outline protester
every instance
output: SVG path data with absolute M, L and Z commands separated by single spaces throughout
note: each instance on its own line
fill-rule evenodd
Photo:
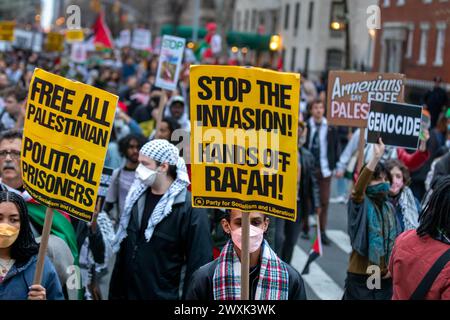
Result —
M 0 131 L 16 128 L 22 128 L 24 119 L 25 107 L 25 101 L 27 97 L 27 92 L 23 89 L 19 87 L 14 87 L 9 90 L 4 94 L 5 100 L 5 106 L 0 115 Z
M 417 300 L 450 300 L 450 185 L 450 175 L 440 181 L 433 191 L 425 207 L 421 213 L 417 230 L 410 230 L 400 235 L 395 243 L 389 265 L 389 269 L 393 279 L 393 300 L 400 300 L 412 299 Z
M 409 172 L 405 165 L 397 159 L 391 159 L 386 162 L 386 167 L 390 174 L 390 183 L 389 198 L 395 209 L 398 229 L 396 233 L 401 233 L 407 230 L 416 229 L 418 225 L 419 211 L 421 210 L 419 201 L 414 196 L 411 190 L 408 186 L 410 182 L 410 177 Z
M 44 224 L 46 207 L 41 205 L 32 198 L 24 188 L 23 183 L 20 163 L 21 157 L 22 132 L 17 130 L 3 131 L 0 137 L 0 161 L 1 183 L 5 186 L 1 189 L 13 190 L 21 195 L 26 202 L 30 222 L 35 230 L 40 236 Z M 57 236 L 63 240 L 70 249 L 76 265 L 78 258 L 78 251 L 75 232 L 68 218 L 67 214 L 54 210 L 54 216 L 51 230 L 51 234 Z M 66 249 L 50 240 L 49 247 L 58 252 L 55 256 L 64 255 Z M 65 276 L 61 278 L 65 280 Z
M 311 112 L 312 116 L 308 122 L 308 134 L 306 142 L 308 146 L 308 150 L 313 154 L 315 161 L 315 165 L 317 169 L 317 179 L 319 184 L 320 196 L 320 203 L 321 209 L 319 217 L 320 223 L 321 238 L 324 245 L 329 245 L 330 241 L 325 231 L 327 227 L 328 208 L 330 195 L 331 179 L 331 175 L 336 165 L 337 159 L 338 136 L 334 128 L 328 126 L 326 118 L 324 116 L 325 111 L 324 104 L 321 100 L 316 100 L 312 103 Z
M 250 231 L 249 250 L 250 254 L 249 287 L 249 300 L 306 300 L 306 294 L 303 280 L 298 272 L 280 259 L 264 239 L 264 235 L 269 225 L 269 217 L 259 212 L 244 213 L 250 215 Z M 241 280 L 241 237 L 242 233 L 241 222 L 243 213 L 238 210 L 231 210 L 221 221 L 223 229 L 231 238 L 223 248 L 218 258 L 197 270 L 192 277 L 192 282 L 186 297 L 187 300 L 240 300 Z
M 297 221 L 293 222 L 282 219 L 275 219 L 276 230 L 275 245 L 277 254 L 281 259 L 287 263 L 291 263 L 293 252 L 299 236 L 302 229 L 302 238 L 309 239 L 309 228 L 308 217 L 313 208 L 318 216 L 320 215 L 320 195 L 318 181 L 317 183 L 316 169 L 313 155 L 303 146 L 306 142 L 307 130 L 305 122 L 299 120 L 298 135 L 298 156 L 299 162 L 298 166 L 297 209 Z
M 190 132 L 190 122 L 187 110 L 188 109 L 185 105 L 185 99 L 181 96 L 173 96 L 168 103 L 168 108 L 165 108 L 164 117 L 171 117 L 175 119 L 183 130 Z
M 442 83 L 442 77 L 434 77 L 434 87 L 426 93 L 424 97 L 424 101 L 427 106 L 431 116 L 431 128 L 434 128 L 437 122 L 440 113 L 444 111 L 443 108 L 448 105 L 448 99 L 446 91 L 441 87 Z
M 178 149 L 167 141 L 157 139 L 145 144 L 140 151 L 139 162 L 136 172 L 138 178 L 131 187 L 126 199 L 117 234 L 112 247 L 118 254 L 111 282 L 110 299 L 168 299 L 175 300 L 180 298 L 179 293 L 184 297 L 193 272 L 201 266 L 212 260 L 212 246 L 208 223 L 208 210 L 192 208 L 190 194 L 186 189 L 190 183 L 183 159 L 178 156 Z M 182 265 L 186 266 L 182 287 L 180 282 Z
M 144 136 L 132 134 L 130 134 L 119 140 L 119 150 L 121 154 L 126 160 L 125 164 L 113 172 L 110 183 L 107 195 L 104 209 L 110 216 L 114 226 L 118 226 L 119 221 L 125 205 L 125 199 L 130 188 L 135 179 L 135 172 L 138 165 L 139 151 L 147 141 Z
M 392 281 L 387 269 L 391 252 L 397 233 L 395 210 L 388 199 L 390 173 L 380 161 L 385 150 L 385 146 L 380 138 L 379 143 L 374 146 L 374 156 L 362 170 L 353 189 L 348 208 L 348 228 L 352 249 L 345 283 L 344 300 L 387 300 L 392 298 Z M 367 284 L 369 276 L 368 270 L 370 266 L 376 267 L 382 277 L 379 288 L 369 288 Z
M 45 259 L 41 284 L 33 284 L 34 275 L 36 270 L 38 247 L 31 230 L 28 215 L 28 211 L 24 200 L 18 195 L 12 192 L 4 191 L 0 191 L 0 300 L 63 300 L 64 298 L 60 282 L 53 266 L 46 256 Z

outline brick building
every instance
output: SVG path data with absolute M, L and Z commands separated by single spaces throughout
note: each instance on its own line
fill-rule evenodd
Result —
M 407 90 L 405 98 L 411 102 L 420 103 L 422 94 L 433 86 L 433 79 L 436 75 L 441 77 L 448 91 L 450 90 L 450 0 L 380 0 L 382 28 L 376 33 L 376 41 L 374 71 L 387 72 L 400 72 L 407 75 Z

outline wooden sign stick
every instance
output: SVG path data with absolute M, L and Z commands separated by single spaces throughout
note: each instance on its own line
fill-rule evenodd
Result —
M 360 128 L 358 147 L 358 153 L 357 170 L 359 176 L 361 169 L 363 165 L 364 156 L 365 138 L 365 128 L 361 127 Z
M 45 258 L 48 244 L 48 241 L 51 229 L 54 214 L 53 209 L 47 207 L 45 216 L 45 220 L 42 233 L 37 262 L 36 265 L 36 269 L 34 277 L 33 284 L 41 284 L 44 265 Z
M 250 212 L 242 212 L 241 227 L 242 235 L 241 258 L 241 300 L 249 300 L 249 272 L 250 266 L 249 245 L 250 217 Z

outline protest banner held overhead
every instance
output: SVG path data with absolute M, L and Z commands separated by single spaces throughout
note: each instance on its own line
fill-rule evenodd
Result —
M 64 49 L 64 35 L 60 33 L 56 32 L 48 32 L 47 37 L 45 45 L 45 50 L 49 52 L 62 52 Z
M 418 149 L 419 140 L 422 124 L 422 107 L 408 104 L 392 103 L 377 101 L 372 101 L 368 118 L 368 135 L 367 139 L 368 143 L 377 143 L 380 136 L 384 144 L 399 147 L 414 149 Z
M 185 40 L 186 39 L 172 36 L 164 35 L 161 42 L 161 49 L 157 73 L 155 85 L 160 88 L 172 91 L 175 90 L 177 85 L 182 62 L 185 45 Z
M 8 41 L 10 42 L 14 41 L 14 30 L 16 23 L 13 21 L 0 21 L 0 40 L 4 41 Z
M 131 42 L 131 46 L 133 49 L 142 50 L 149 50 L 151 47 L 151 34 L 150 30 L 146 29 L 134 29 L 133 32 Z M 124 41 L 125 35 L 121 34 L 121 37 Z
M 266 69 L 209 65 L 207 66 L 192 66 L 190 70 L 191 102 L 191 146 L 193 206 L 236 209 L 244 211 L 257 211 L 285 219 L 296 221 L 297 189 L 297 136 L 300 78 L 300 74 L 274 72 Z
M 24 127 L 24 138 L 22 144 L 22 173 L 25 188 L 35 200 L 51 208 L 62 210 L 75 217 L 85 221 L 91 221 L 95 207 L 106 153 L 111 133 L 117 100 L 117 96 L 82 83 L 72 81 L 36 68 L 30 84 Z
M 369 112 L 371 100 L 376 100 L 390 102 L 404 102 L 404 90 L 405 78 L 403 74 L 389 73 L 371 73 L 359 72 L 337 71 L 330 71 L 328 81 L 327 121 L 331 125 L 355 127 L 360 127 L 365 128 L 367 125 L 367 117 Z
M 82 42 L 84 39 L 84 34 L 82 29 L 69 29 L 65 31 L 65 36 L 66 42 L 71 43 Z

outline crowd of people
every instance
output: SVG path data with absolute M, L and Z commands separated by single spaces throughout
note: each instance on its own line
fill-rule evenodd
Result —
M 240 298 L 241 212 L 237 210 L 192 208 L 190 190 L 191 170 L 177 146 L 182 138 L 190 135 L 189 62 L 183 64 L 177 89 L 171 92 L 155 87 L 158 55 L 144 56 L 126 47 L 115 55 L 108 52 L 93 55 L 83 64 L 75 64 L 61 56 L 38 54 L 17 50 L 0 56 L 0 170 L 1 182 L 0 201 L 0 299 L 166 299 L 235 300 Z M 424 107 L 431 111 L 431 127 L 415 152 L 384 145 L 382 140 L 365 146 L 363 166 L 359 173 L 357 166 L 359 130 L 329 126 L 326 116 L 326 75 L 317 84 L 302 75 L 300 110 L 298 128 L 298 175 L 297 222 L 270 217 L 260 212 L 250 212 L 250 300 L 302 300 L 307 298 L 302 276 L 290 265 L 298 236 L 308 240 L 313 234 L 313 223 L 319 228 L 323 245 L 331 244 L 327 232 L 332 179 L 337 181 L 338 200 L 348 205 L 348 229 L 352 250 L 349 261 L 343 299 L 450 299 L 450 264 L 448 260 L 450 244 L 450 109 L 440 87 L 440 79 L 436 79 L 436 87 L 424 96 Z M 105 164 L 114 170 L 103 209 L 95 211 L 95 221 L 87 223 L 72 218 L 64 212 L 55 210 L 41 285 L 32 285 L 39 241 L 43 228 L 46 209 L 30 196 L 23 186 L 20 161 L 27 93 L 33 71 L 36 67 L 85 83 L 118 95 L 119 99 Z M 368 286 L 371 275 L 368 271 L 373 266 L 380 268 L 380 285 L 373 289 Z M 73 280 L 72 266 L 80 267 L 81 279 Z

